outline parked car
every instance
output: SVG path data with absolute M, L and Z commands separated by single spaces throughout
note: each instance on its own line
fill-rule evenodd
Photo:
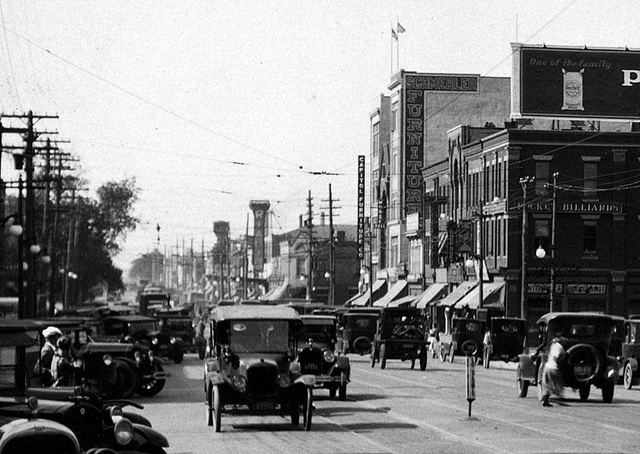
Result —
M 527 335 L 527 321 L 522 318 L 500 317 L 493 317 L 490 321 L 490 337 L 491 343 L 489 348 L 483 348 L 483 364 L 485 368 L 490 368 L 490 362 L 493 360 L 501 360 L 505 362 L 517 362 L 520 355 L 524 352 Z
M 337 321 L 334 316 L 312 315 L 301 315 L 302 327 L 298 335 L 298 356 L 297 361 L 300 365 L 301 373 L 315 375 L 316 388 L 325 388 L 329 390 L 330 397 L 335 398 L 337 392 L 339 400 L 345 401 L 347 392 L 347 388 L 350 378 L 350 364 L 348 356 L 336 356 L 336 345 L 337 341 L 336 332 Z
M 640 381 L 639 359 L 640 357 L 640 319 L 633 319 L 629 320 L 624 320 L 620 333 L 622 334 L 619 348 L 610 348 L 610 352 L 613 350 L 620 350 L 617 358 L 620 364 L 620 374 L 622 378 L 622 383 L 626 389 L 631 389 L 634 385 L 638 385 Z M 616 341 L 618 340 L 618 336 L 614 336 Z
M 2 363 L 0 370 L 0 396 L 4 403 L 0 408 L 0 418 L 2 422 L 13 421 L 12 426 L 2 426 L 0 444 L 8 434 L 16 435 L 16 445 L 11 446 L 2 452 L 15 452 L 13 448 L 26 442 L 19 434 L 11 431 L 21 425 L 20 433 L 32 431 L 34 445 L 25 445 L 21 452 L 50 452 L 51 443 L 59 442 L 66 451 L 74 452 L 75 446 L 67 431 L 52 431 L 53 425 L 39 423 L 40 420 L 52 421 L 71 430 L 83 452 L 106 452 L 110 450 L 120 452 L 144 452 L 150 454 L 164 454 L 164 448 L 169 446 L 165 437 L 150 427 L 150 422 L 140 415 L 123 411 L 128 402 L 103 402 L 100 393 L 92 392 L 87 386 L 51 388 L 30 387 L 26 359 L 40 349 L 39 335 L 41 326 L 33 321 L 0 319 L 0 359 Z M 44 449 L 41 438 L 48 430 L 52 435 Z M 25 419 L 34 421 L 31 425 L 22 423 Z M 38 421 L 32 419 L 37 415 Z
M 339 346 L 338 350 L 343 354 L 352 353 L 356 353 L 363 355 L 370 353 L 372 344 L 376 331 L 376 325 L 378 316 L 382 308 L 366 307 L 368 308 L 352 308 L 338 316 L 341 334 L 339 337 Z
M 449 362 L 453 362 L 456 355 L 467 356 L 472 356 L 476 360 L 481 357 L 483 349 L 483 339 L 486 325 L 484 321 L 472 318 L 459 317 L 453 316 L 451 322 L 451 330 L 449 334 L 444 333 L 440 333 L 440 351 L 439 356 L 442 363 L 448 358 Z
M 194 324 L 195 317 L 187 311 L 180 309 L 170 309 L 156 312 L 154 317 L 158 320 L 159 326 L 159 331 L 156 335 L 158 345 L 162 344 L 166 345 L 167 353 L 176 363 L 180 363 L 185 353 L 198 353 L 200 359 L 204 359 L 206 346 L 206 341 L 202 334 L 196 334 L 196 328 Z
M 620 366 L 616 358 L 608 355 L 614 324 L 614 317 L 605 314 L 584 312 L 558 312 L 545 314 L 537 322 L 539 331 L 540 345 L 533 353 L 520 355 L 517 371 L 517 384 L 519 397 L 526 398 L 529 385 L 540 386 L 542 368 L 549 352 L 549 347 L 555 339 L 561 336 L 566 353 L 565 358 L 559 365 L 565 386 L 579 391 L 580 400 L 587 400 L 590 394 L 591 385 L 601 389 L 603 402 L 609 403 L 613 400 L 615 385 L 619 375 Z
M 371 349 L 371 368 L 379 360 L 381 369 L 385 369 L 387 360 L 392 359 L 407 360 L 411 361 L 411 368 L 415 368 L 415 361 L 419 361 L 420 370 L 424 371 L 427 367 L 428 347 L 427 333 L 421 311 L 417 308 L 401 307 L 387 307 L 380 312 L 377 322 L 377 329 Z
M 205 400 L 207 411 L 207 425 L 212 426 L 216 432 L 221 431 L 221 415 L 226 412 L 245 410 L 252 414 L 270 414 L 289 415 L 294 426 L 298 426 L 301 410 L 305 430 L 311 430 L 315 376 L 301 373 L 300 364 L 295 362 L 298 334 L 301 328 L 301 319 L 293 308 L 273 306 L 219 306 L 212 311 L 208 328 L 208 341 L 204 375 Z

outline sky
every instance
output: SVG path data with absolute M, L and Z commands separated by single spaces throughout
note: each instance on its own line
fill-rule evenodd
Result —
M 177 244 L 214 246 L 213 222 L 229 221 L 233 238 L 245 234 L 251 199 L 270 200 L 274 234 L 296 229 L 311 193 L 314 216 L 327 209 L 331 184 L 337 224 L 357 223 L 357 157 L 370 154 L 369 117 L 397 69 L 421 72 L 478 74 L 482 76 L 511 76 L 511 43 L 640 49 L 640 9 L 633 0 L 485 0 L 397 0 L 301 1 L 181 0 L 146 1 L 0 0 L 0 110 L 4 115 L 27 113 L 58 115 L 57 119 L 41 120 L 35 127 L 57 133 L 61 150 L 78 158 L 74 165 L 89 184 L 86 197 L 105 182 L 134 177 L 141 192 L 133 213 L 142 221 L 122 242 L 123 250 L 113 261 L 125 271 L 136 257 L 158 248 L 161 252 Z M 10 155 L 2 153 L 2 179 L 17 179 Z M 396 44 L 390 32 L 399 22 L 404 30 Z

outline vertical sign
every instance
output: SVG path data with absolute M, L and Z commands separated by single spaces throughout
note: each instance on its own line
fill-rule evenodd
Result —
M 471 410 L 472 402 L 476 399 L 475 388 L 475 357 L 467 354 L 466 358 L 466 394 L 469 405 L 469 412 L 468 416 L 471 417 Z
M 364 257 L 364 240 L 365 234 L 364 230 L 365 216 L 365 155 L 358 155 L 358 206 L 357 233 L 358 257 L 361 261 Z
M 415 77 L 407 76 L 406 82 L 405 99 L 406 112 L 405 129 L 405 213 L 407 215 L 416 212 L 421 212 L 422 202 L 422 179 L 421 170 L 424 160 L 424 120 L 425 116 L 424 95 L 424 90 L 421 84 Z
M 253 257 L 252 261 L 254 272 L 257 273 L 264 271 L 265 255 L 265 244 L 266 226 L 267 214 L 270 204 L 268 200 L 252 200 L 249 205 L 254 215 Z

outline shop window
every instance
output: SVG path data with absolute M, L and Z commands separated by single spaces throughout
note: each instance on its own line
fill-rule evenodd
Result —
M 597 249 L 597 230 L 595 222 L 586 222 L 583 226 L 583 255 L 596 255 Z

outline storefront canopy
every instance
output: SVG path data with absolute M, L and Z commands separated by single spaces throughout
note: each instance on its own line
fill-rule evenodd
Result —
M 450 293 L 445 297 L 438 301 L 437 306 L 453 306 L 461 299 L 471 291 L 478 283 L 477 281 L 464 281 Z
M 387 281 L 383 279 L 379 279 L 373 283 L 372 292 L 367 291 L 352 298 L 345 303 L 345 306 L 368 306 L 369 304 L 370 293 L 373 293 L 373 299 L 374 303 L 379 299 L 386 293 L 387 287 Z
M 494 307 L 496 300 L 499 300 L 494 293 L 500 294 L 504 286 L 504 281 L 497 281 L 495 282 L 484 282 L 482 287 L 483 293 L 483 307 L 487 306 L 491 302 Z M 467 306 L 471 309 L 477 309 L 479 306 L 479 299 L 480 287 L 477 286 L 454 304 L 456 308 L 461 308 Z
M 288 278 L 283 281 L 283 282 L 259 298 L 260 300 L 267 301 L 272 301 L 281 299 L 287 296 L 287 292 L 289 284 Z
M 394 300 L 387 305 L 387 307 L 400 307 L 413 306 L 415 302 L 420 295 L 408 295 L 403 297 Z
M 449 284 L 443 283 L 433 283 L 416 299 L 414 303 L 415 307 L 421 309 L 425 309 L 430 303 L 442 298 L 446 293 Z
M 403 279 L 397 281 L 389 290 L 387 293 L 376 301 L 375 300 L 373 306 L 382 307 L 386 307 L 390 305 L 390 303 L 399 298 L 406 296 L 408 292 L 408 282 Z

